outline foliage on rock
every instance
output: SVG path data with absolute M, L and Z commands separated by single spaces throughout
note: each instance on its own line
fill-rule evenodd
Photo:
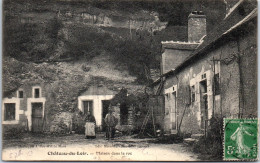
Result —
M 73 115 L 72 124 L 72 130 L 76 132 L 74 133 L 83 134 L 85 131 L 85 115 L 81 111 L 77 109 Z

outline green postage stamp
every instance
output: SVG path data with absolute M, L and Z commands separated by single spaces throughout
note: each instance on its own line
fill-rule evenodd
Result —
M 224 150 L 224 160 L 256 160 L 258 157 L 258 120 L 256 119 L 224 119 Z

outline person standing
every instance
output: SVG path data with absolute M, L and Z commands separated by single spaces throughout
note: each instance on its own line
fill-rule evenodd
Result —
M 91 114 L 89 110 L 87 113 L 87 115 L 85 119 L 86 124 L 85 125 L 85 133 L 86 139 L 90 138 L 94 138 L 96 137 L 95 133 L 95 129 L 96 121 L 94 116 L 92 115 Z
M 106 137 L 109 141 L 109 139 L 113 139 L 115 134 L 115 127 L 117 124 L 117 120 L 115 116 L 114 117 L 113 112 L 111 106 L 109 106 L 109 111 L 105 118 L 106 130 Z

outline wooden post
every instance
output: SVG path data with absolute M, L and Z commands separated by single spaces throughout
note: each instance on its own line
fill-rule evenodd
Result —
M 212 115 L 214 118 L 215 106 L 215 92 L 216 86 L 215 83 L 216 85 L 215 80 L 215 60 L 213 55 L 213 104 Z

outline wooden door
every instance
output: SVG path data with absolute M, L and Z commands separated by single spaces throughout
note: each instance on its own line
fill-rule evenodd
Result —
M 207 82 L 208 81 L 204 80 L 200 82 L 200 110 L 201 114 L 200 112 L 201 116 L 201 128 L 204 129 L 205 129 L 205 126 L 208 119 L 208 105 L 207 90 Z
M 32 132 L 42 132 L 43 126 L 43 103 L 32 103 Z
M 170 100 L 171 104 L 171 116 L 170 114 L 171 120 L 171 128 L 172 132 L 176 132 L 177 130 L 177 115 L 176 100 L 176 92 L 173 92 L 171 95 L 171 102 Z

